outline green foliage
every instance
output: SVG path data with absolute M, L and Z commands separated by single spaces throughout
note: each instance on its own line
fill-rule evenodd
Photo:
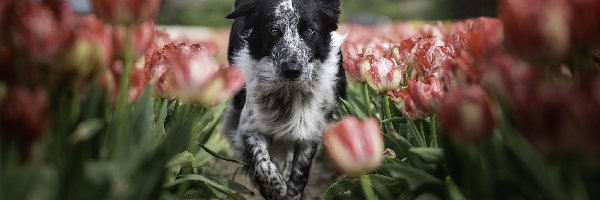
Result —
M 207 176 L 200 169 L 212 158 L 211 154 L 225 150 L 227 144 L 217 133 L 216 128 L 226 106 L 222 105 L 214 108 L 205 108 L 172 100 L 155 99 L 150 95 L 151 89 L 147 88 L 139 101 L 125 105 L 124 118 L 117 117 L 109 108 L 113 106 L 99 86 L 93 86 L 85 100 L 79 101 L 77 95 L 68 89 L 57 89 L 51 99 L 54 116 L 51 122 L 51 128 L 42 140 L 35 144 L 29 156 L 21 151 L 16 144 L 3 138 L 0 153 L 2 160 L 0 167 L 0 199 L 130 199 L 189 198 L 201 193 L 200 199 L 238 197 L 240 193 L 249 193 L 247 188 L 230 180 Z M 115 119 L 124 120 L 128 123 L 117 123 Z M 211 191 L 210 195 L 204 195 L 206 191 Z
M 423 120 L 409 120 L 403 115 L 398 106 L 388 99 L 377 95 L 364 83 L 350 83 L 348 90 L 348 98 L 338 100 L 338 109 L 341 116 L 352 115 L 361 118 L 372 116 L 380 121 L 386 149 L 384 163 L 380 168 L 367 175 L 378 199 L 452 199 L 456 200 L 469 199 L 594 199 L 589 186 L 598 184 L 598 173 L 591 172 L 597 170 L 598 163 L 581 158 L 570 156 L 565 163 L 565 157 L 548 157 L 538 151 L 511 125 L 509 120 L 502 120 L 491 139 L 475 143 L 467 143 L 452 140 L 438 125 L 436 116 L 433 115 Z M 325 195 L 325 199 L 366 199 L 362 179 L 343 179 L 332 185 Z M 509 119 L 506 115 L 502 119 Z

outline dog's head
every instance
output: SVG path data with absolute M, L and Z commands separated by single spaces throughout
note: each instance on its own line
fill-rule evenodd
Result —
M 328 58 L 331 47 L 331 33 L 336 30 L 340 12 L 340 0 L 246 0 L 244 4 L 237 0 L 235 10 L 226 17 L 232 19 L 241 18 L 244 23 L 240 35 L 247 43 L 248 54 L 257 64 L 255 70 L 261 71 L 261 81 L 284 83 L 292 83 L 313 80 L 320 64 Z

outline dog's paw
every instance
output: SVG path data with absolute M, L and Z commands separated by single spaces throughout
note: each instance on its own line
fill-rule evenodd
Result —
M 264 160 L 266 161 L 260 162 L 255 168 L 256 171 L 254 173 L 256 182 L 260 188 L 261 192 L 266 199 L 287 199 L 285 197 L 287 193 L 287 187 L 284 179 L 278 171 L 276 166 L 272 162 Z
M 289 199 L 286 197 L 287 191 L 287 187 L 281 176 L 277 177 L 272 177 L 268 182 L 263 189 L 265 191 L 263 191 L 265 199 L 269 199 L 278 200 Z

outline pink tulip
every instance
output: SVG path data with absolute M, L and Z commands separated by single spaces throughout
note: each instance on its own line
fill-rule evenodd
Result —
M 362 61 L 362 55 L 359 55 L 353 54 L 349 52 L 344 52 L 343 65 L 345 72 L 346 76 L 350 81 L 355 82 L 366 82 L 366 80 L 362 74 L 361 71 L 360 64 Z
M 95 13 L 102 19 L 109 23 L 114 24 L 122 24 L 126 25 L 131 24 L 139 24 L 144 22 L 154 17 L 159 9 L 160 0 L 91 0 Z
M 408 118 L 412 120 L 421 119 L 427 118 L 427 114 L 421 110 L 416 106 L 414 101 L 409 92 L 407 89 L 396 89 L 398 90 L 393 90 L 388 92 L 387 94 L 390 98 L 392 101 L 396 102 L 396 103 L 404 115 Z
M 433 77 L 427 77 L 421 81 L 408 80 L 408 89 L 415 104 L 418 109 L 423 111 L 426 113 L 432 113 L 437 107 L 439 103 L 440 99 L 443 99 L 444 93 L 441 82 L 437 78 Z
M 381 163 L 383 159 L 383 155 L 384 147 L 382 134 L 380 131 L 379 124 L 376 120 L 372 119 L 361 121 L 351 116 L 347 116 L 335 124 L 329 126 L 325 131 L 323 137 L 323 141 L 326 152 L 330 161 L 337 170 L 351 177 L 357 177 L 377 168 Z
M 381 94 L 382 93 L 399 88 L 400 84 L 403 80 L 403 75 L 407 67 L 404 63 L 398 65 L 394 59 L 383 57 L 378 57 L 374 55 L 369 51 L 367 51 L 364 56 L 363 60 L 360 64 L 360 70 L 362 74 L 365 78 L 368 84 L 376 91 Z
M 232 97 L 240 90 L 244 82 L 241 72 L 238 68 L 219 65 L 212 60 L 209 52 L 199 45 L 187 45 L 183 44 L 178 45 L 170 44 L 166 45 L 161 49 L 156 50 L 147 57 L 146 72 L 146 76 L 152 80 L 156 86 L 155 95 L 165 98 L 171 98 L 176 97 L 188 101 L 206 106 L 213 106 Z

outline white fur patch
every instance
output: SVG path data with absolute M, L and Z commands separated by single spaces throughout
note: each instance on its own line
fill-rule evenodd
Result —
M 280 15 L 287 12 L 294 12 L 294 9 L 292 4 L 292 0 L 284 0 L 276 7 L 275 12 L 276 15 Z

